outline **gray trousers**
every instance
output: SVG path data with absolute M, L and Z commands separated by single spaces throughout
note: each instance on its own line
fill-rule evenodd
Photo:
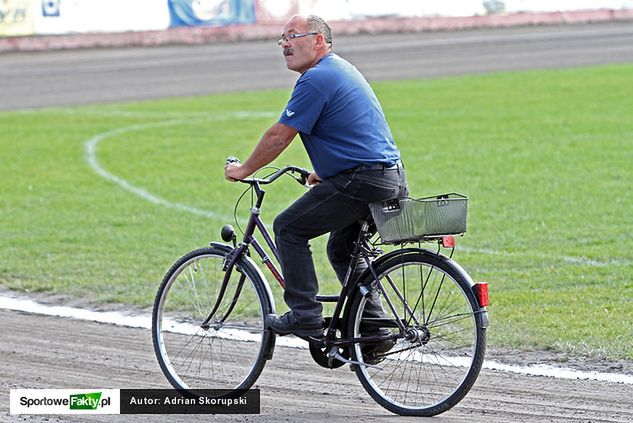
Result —
M 286 285 L 284 300 L 300 321 L 307 323 L 322 319 L 322 304 L 316 301 L 318 290 L 318 283 L 309 244 L 310 240 L 326 233 L 330 233 L 327 248 L 328 258 L 339 280 L 343 281 L 351 261 L 351 254 L 360 230 L 359 221 L 369 214 L 368 203 L 409 195 L 404 168 L 395 169 L 371 170 L 354 170 L 342 173 L 323 181 L 312 188 L 284 211 L 275 219 L 273 227 L 281 261 L 281 265 Z M 382 312 L 380 304 L 376 299 L 371 299 L 365 310 Z M 354 276 L 359 276 L 366 267 L 365 262 L 359 262 Z

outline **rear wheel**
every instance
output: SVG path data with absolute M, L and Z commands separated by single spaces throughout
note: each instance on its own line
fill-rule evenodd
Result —
M 223 269 L 226 251 L 213 247 L 194 251 L 180 258 L 166 274 L 157 294 L 153 311 L 152 332 L 155 352 L 162 370 L 169 381 L 176 389 L 194 391 L 198 389 L 220 389 L 230 391 L 248 389 L 257 380 L 274 345 L 273 335 L 264 328 L 264 319 L 271 311 L 271 304 L 259 274 L 247 261 L 240 260 L 233 270 L 224 294 L 220 296 L 222 283 L 225 273 Z M 204 323 L 217 304 L 217 308 L 208 323 Z
M 365 307 L 369 307 L 368 296 L 356 295 L 351 305 L 348 322 L 348 333 L 350 337 L 359 337 L 368 332 L 392 333 L 397 336 L 395 345 L 386 344 L 388 351 L 372 356 L 363 355 L 363 344 L 354 344 L 351 350 L 353 360 L 374 366 L 355 365 L 355 371 L 364 388 L 381 406 L 400 415 L 433 416 L 450 409 L 464 397 L 473 385 L 479 373 L 484 359 L 486 331 L 480 308 L 469 283 L 460 271 L 450 261 L 430 253 L 421 251 L 405 253 L 394 257 L 379 265 L 376 271 L 385 293 L 374 287 L 374 296 L 378 296 L 387 315 L 383 318 L 366 318 Z M 399 318 L 405 327 L 405 331 L 401 332 L 396 323 Z M 389 306 L 388 301 L 392 303 L 398 317 Z

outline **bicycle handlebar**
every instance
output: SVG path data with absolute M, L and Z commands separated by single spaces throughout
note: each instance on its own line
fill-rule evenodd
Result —
M 308 177 L 311 173 L 307 169 L 296 166 L 291 165 L 287 165 L 266 178 L 265 179 L 259 178 L 246 178 L 242 180 L 239 180 L 239 182 L 250 184 L 257 184 L 261 185 L 270 184 L 284 174 L 289 172 L 292 173 L 299 173 L 299 178 L 292 175 L 295 180 L 302 185 L 306 186 Z M 240 160 L 235 157 L 231 156 L 226 159 L 226 164 L 235 163 L 240 163 Z

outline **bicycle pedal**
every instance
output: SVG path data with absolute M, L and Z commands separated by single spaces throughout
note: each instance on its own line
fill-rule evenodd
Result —
M 308 342 L 309 343 L 314 345 L 318 347 L 323 347 L 325 344 L 325 337 L 324 335 L 316 337 L 314 336 L 300 336 L 296 335 L 300 338 Z

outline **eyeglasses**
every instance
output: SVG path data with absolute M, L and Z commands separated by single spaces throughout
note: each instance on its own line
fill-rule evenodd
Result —
M 311 32 L 309 33 L 296 34 L 296 33 L 286 35 L 282 35 L 277 42 L 280 47 L 284 42 L 287 42 L 292 39 L 304 37 L 314 35 L 318 35 L 318 32 Z

